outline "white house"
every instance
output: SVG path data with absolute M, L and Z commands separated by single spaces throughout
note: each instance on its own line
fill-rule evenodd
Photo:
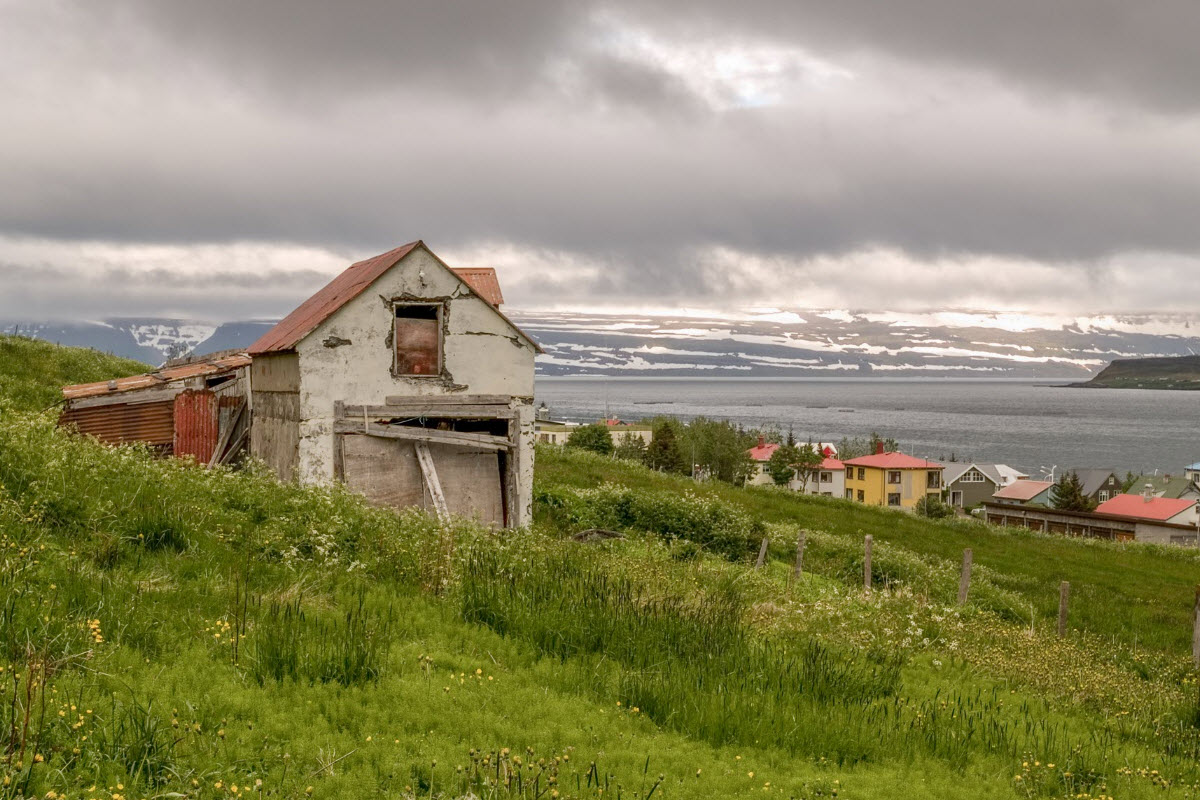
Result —
M 474 517 L 488 524 L 514 526 L 528 524 L 532 514 L 534 358 L 540 347 L 498 310 L 503 300 L 493 269 L 453 270 L 419 240 L 353 265 L 272 328 L 251 347 L 252 453 L 270 464 L 282 479 L 317 485 L 340 479 L 374 503 L 398 507 L 416 506 Z
M 843 462 L 829 455 L 825 455 L 819 467 L 813 471 L 806 481 L 796 478 L 791 481 L 790 487 L 805 494 L 842 498 L 845 494 L 845 483 L 846 469 Z

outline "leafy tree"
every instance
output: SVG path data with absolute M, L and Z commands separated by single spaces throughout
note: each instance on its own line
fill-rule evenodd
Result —
M 646 464 L 652 469 L 667 472 L 690 474 L 690 468 L 685 469 L 685 462 L 678 443 L 676 430 L 679 425 L 676 421 L 668 419 L 660 419 L 654 424 L 652 440 L 646 451 Z
M 757 432 L 748 432 L 726 421 L 697 417 L 682 428 L 679 446 L 683 456 L 694 461 L 706 473 L 720 480 L 737 485 L 743 484 L 758 468 L 747 452 L 757 441 Z
M 947 518 L 955 515 L 953 507 L 944 502 L 939 496 L 932 494 L 927 494 L 917 502 L 914 508 L 915 513 L 920 516 L 931 518 Z
M 882 436 L 876 432 L 872 432 L 869 438 L 857 437 L 844 437 L 837 443 L 838 455 L 839 460 L 846 460 L 876 453 L 877 445 L 882 443 L 885 451 L 899 451 L 899 444 L 894 438 Z
M 566 442 L 566 446 L 590 451 L 606 455 L 611 455 L 614 449 L 612 439 L 607 425 L 602 422 L 578 427 L 571 432 Z
M 789 425 L 787 436 L 785 444 L 790 447 L 795 447 L 797 444 L 794 434 L 794 429 L 792 425 Z
M 776 486 L 786 486 L 797 473 L 793 466 L 799 455 L 799 450 L 793 445 L 782 445 L 773 452 L 767 464 L 766 469 Z
M 641 463 L 645 463 L 647 454 L 647 447 L 642 437 L 627 432 L 620 437 L 613 454 L 620 459 Z
M 1086 512 L 1094 510 L 1096 503 L 1083 492 L 1082 482 L 1076 473 L 1072 471 L 1063 474 L 1051 489 L 1050 498 L 1052 507 L 1061 510 Z
M 808 483 L 819 473 L 824 457 L 811 441 L 804 446 L 796 448 L 796 453 L 792 463 L 796 476 L 801 482 L 801 491 L 806 490 Z

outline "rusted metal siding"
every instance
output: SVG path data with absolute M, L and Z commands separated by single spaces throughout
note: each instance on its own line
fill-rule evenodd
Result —
M 114 404 L 89 408 L 65 410 L 60 419 L 60 425 L 74 427 L 81 433 L 94 436 L 101 441 L 111 444 L 119 444 L 129 442 L 143 442 L 152 446 L 170 447 L 174 442 L 173 403 L 169 401 Z
M 217 443 L 219 427 L 218 422 L 218 400 L 213 391 L 206 389 L 191 389 L 181 392 L 174 400 L 174 455 L 178 457 L 193 456 L 200 464 L 207 464 L 211 458 Z

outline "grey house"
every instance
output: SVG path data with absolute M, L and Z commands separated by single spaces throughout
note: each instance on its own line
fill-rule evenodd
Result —
M 997 491 L 1027 476 L 1004 464 L 980 464 L 972 462 L 952 462 L 946 464 L 943 473 L 945 497 L 949 504 L 958 508 L 968 508 L 990 500 Z
M 1097 503 L 1102 503 L 1122 493 L 1123 487 L 1123 480 L 1111 469 L 1068 469 L 1062 474 L 1075 473 L 1081 482 L 1083 494 Z

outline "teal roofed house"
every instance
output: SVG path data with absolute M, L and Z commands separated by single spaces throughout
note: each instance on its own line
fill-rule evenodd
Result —
M 1200 462 L 1197 462 L 1185 467 L 1185 477 L 1190 481 L 1197 484 L 1200 484 Z

